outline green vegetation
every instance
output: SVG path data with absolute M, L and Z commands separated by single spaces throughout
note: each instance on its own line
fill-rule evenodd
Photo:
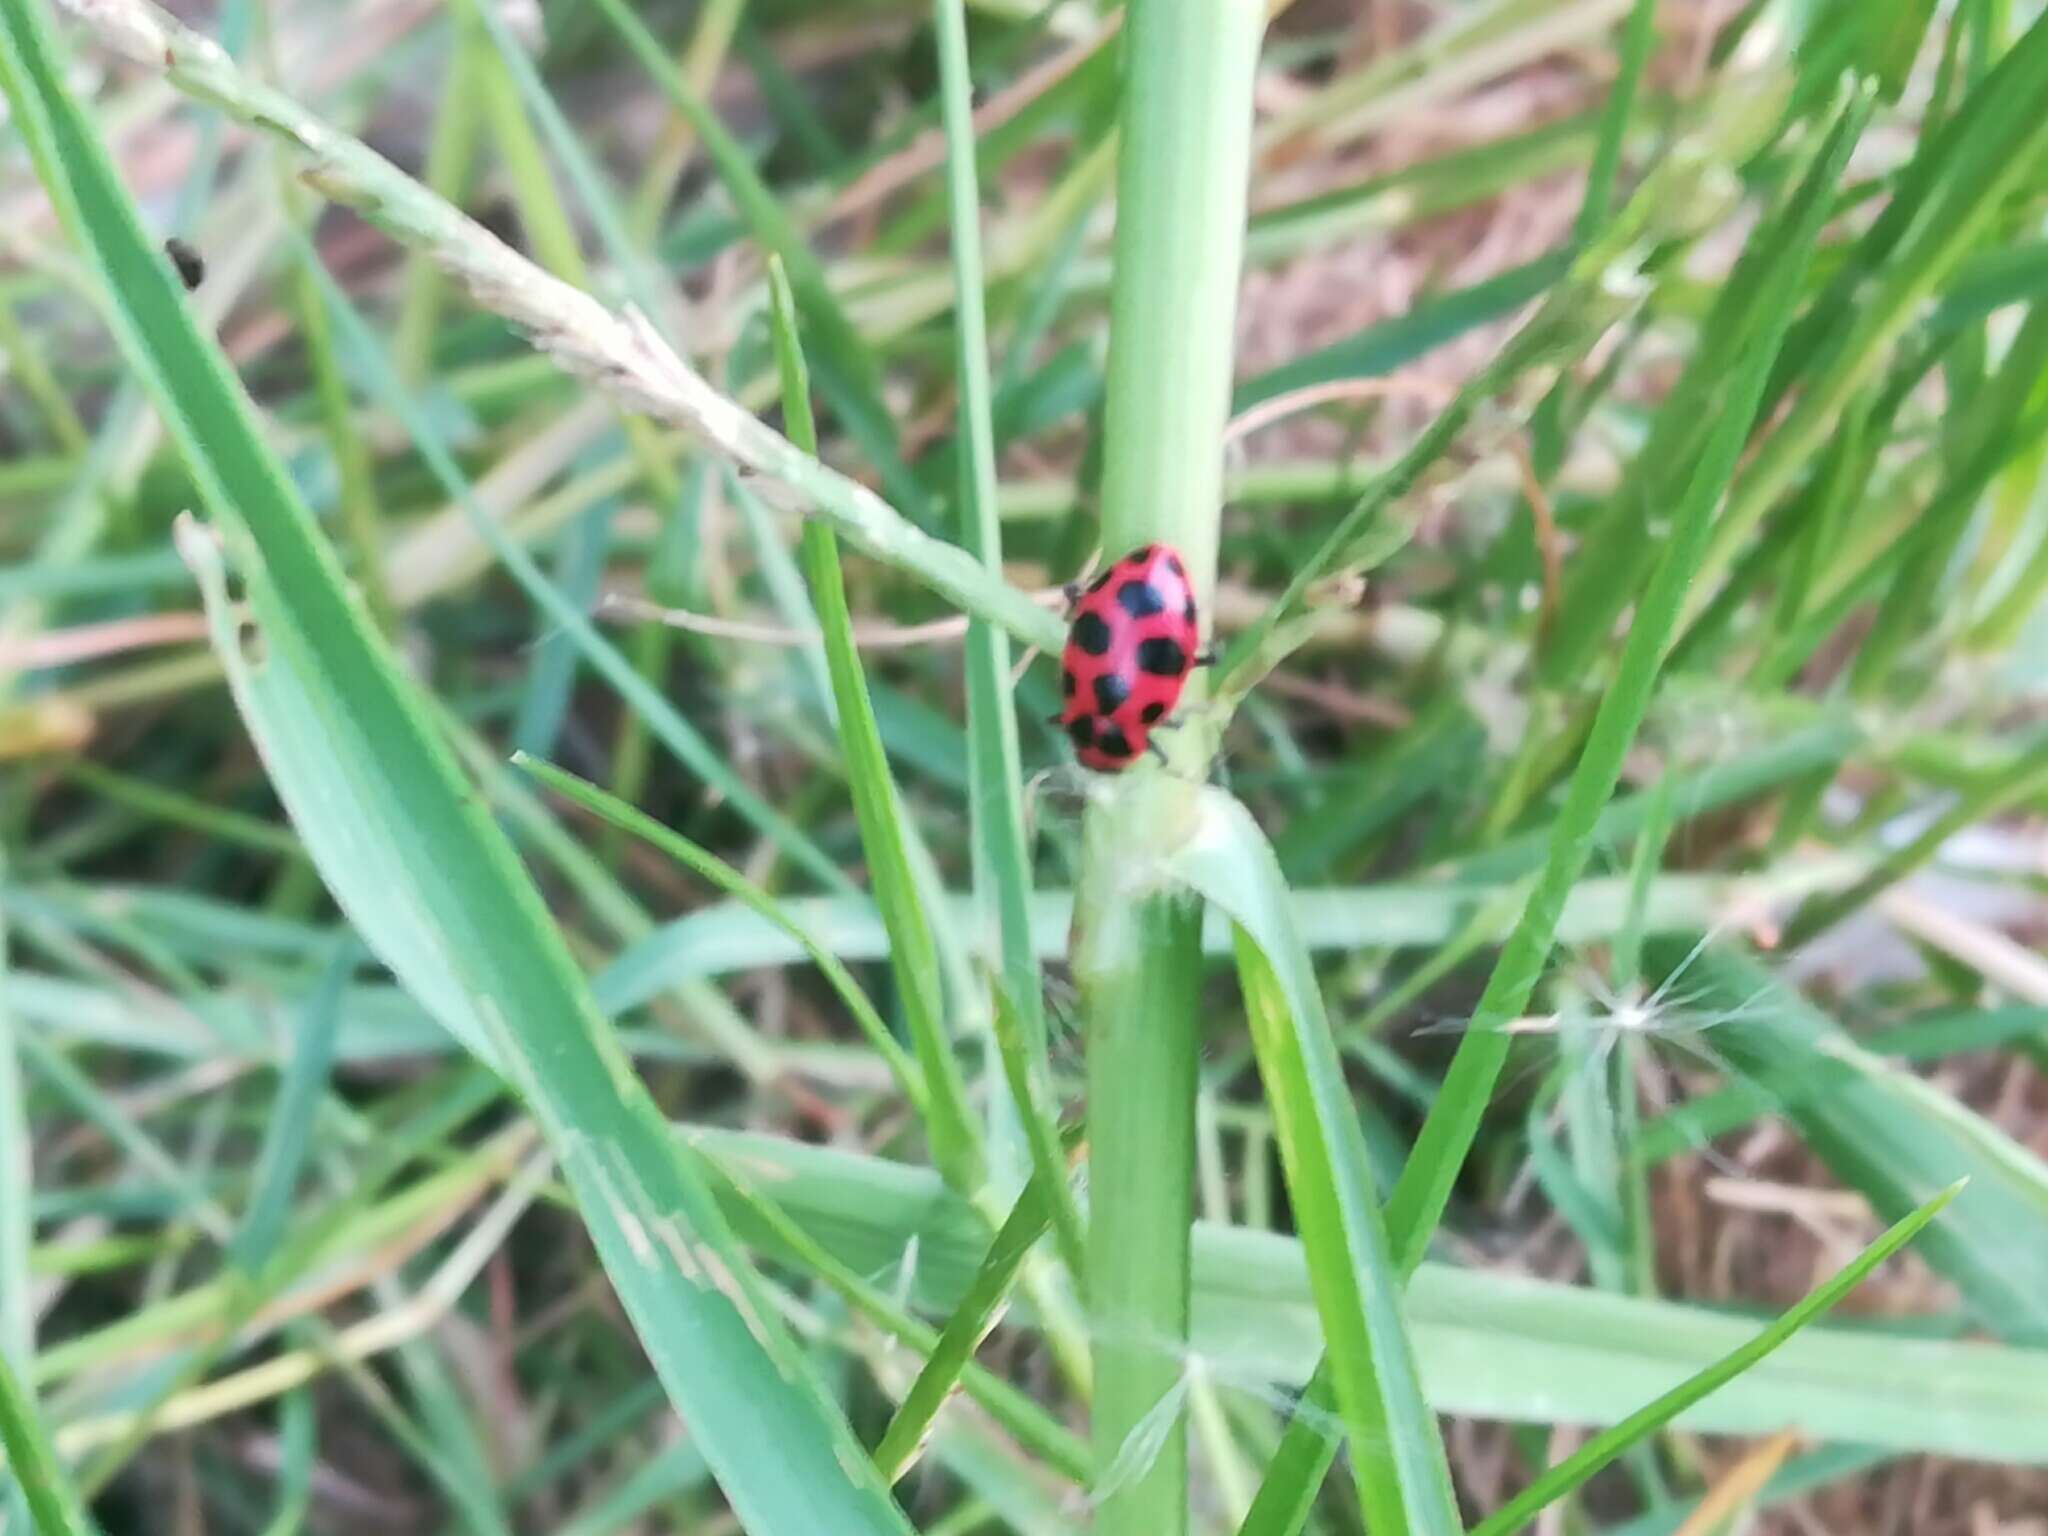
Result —
M 204 34 L 142 0 L 0 0 L 0 1531 L 1220 1535 L 1758 1531 L 1967 1475 L 1976 1514 L 2022 1515 L 2048 1459 L 2048 967 L 2041 962 L 2048 552 L 2048 17 L 2026 0 L 1757 0 L 1734 17 L 1680 0 L 1126 0 L 301 5 L 225 0 Z M 1217 654 L 1127 773 L 1083 774 L 1057 730 L 1062 584 L 1153 541 L 1183 555 Z M 163 249 L 173 233 L 206 258 L 190 290 Z

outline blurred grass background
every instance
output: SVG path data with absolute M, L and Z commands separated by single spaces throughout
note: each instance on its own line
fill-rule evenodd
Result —
M 1961 1176 L 1971 1187 L 1833 1314 L 1516 1528 L 1563 1532 L 2048 1533 L 2048 829 L 2046 23 L 2026 0 L 1295 0 L 1258 48 L 1234 333 L 1189 312 L 1194 364 L 1109 366 L 1109 340 L 1183 313 L 1166 241 L 1213 238 L 1237 190 L 1115 220 L 1128 49 L 1119 8 L 1078 0 L 834 5 L 235 0 L 173 8 L 225 51 L 154 53 L 66 16 L 63 70 L 32 69 L 41 0 L 10 0 L 0 213 L 0 1350 L 71 1485 L 106 1532 L 930 1530 L 1358 1530 L 1377 1490 L 1427 1530 L 1429 1426 L 1401 1409 L 1401 1337 L 1475 1526 L 1588 1439 L 1726 1353 Z M 1201 368 L 1232 370 L 1209 611 L 1229 657 L 1214 774 L 1247 813 L 1232 843 L 1175 852 L 1168 874 L 1216 903 L 1205 928 L 1144 938 L 1191 1049 L 1104 1056 L 1087 935 L 1145 850 L 1103 841 L 1055 731 L 1058 586 L 1159 523 L 1129 509 L 1195 459 L 1170 433 Z M 679 431 L 511 297 L 492 314 L 434 264 L 472 236 L 306 124 L 367 144 L 546 270 L 645 325 L 836 475 Z M 1090 1103 L 1188 1070 L 1185 1170 L 1168 1109 L 1083 1173 Z M 1162 1281 L 1157 1330 L 1089 1310 L 1086 1206 L 1122 1222 L 1092 1237 Z M 207 269 L 186 300 L 68 138 L 59 96 L 106 142 L 148 242 L 184 238 Z M 632 1263 L 668 1240 L 739 1275 L 719 1320 Z M 836 1456 L 868 1524 L 802 1523 Z M 1358 1337 L 1326 1328 L 1337 1273 L 1369 1275 Z M 1322 1430 L 1350 1432 L 1357 1477 L 1311 1475 Z M 1103 1361 L 1143 1386 L 1128 1425 L 1103 1406 Z M 243 413 L 196 336 L 212 334 L 259 409 Z M 1329 1334 L 1339 1395 L 1296 1403 Z M 1187 1278 L 1164 1249 L 1193 1199 Z M 1391 1192 L 1386 1235 L 1344 1201 Z M 1392 1427 L 1360 1444 L 1367 1387 Z

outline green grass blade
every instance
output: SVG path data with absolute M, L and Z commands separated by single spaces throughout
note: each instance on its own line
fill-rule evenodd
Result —
M 1238 962 L 1263 1083 L 1275 1122 L 1292 1201 L 1327 1338 L 1336 1400 L 1350 1435 L 1353 1463 L 1368 1527 L 1445 1534 L 1460 1529 L 1436 1419 L 1423 1398 L 1402 1314 L 1400 1274 L 1392 1262 L 1365 1146 L 1308 952 L 1295 929 L 1284 883 L 1271 849 L 1242 804 L 1213 790 L 1201 802 L 1201 830 L 1168 860 L 1171 872 L 1229 914 L 1238 928 Z
M 777 1200 L 768 1199 L 740 1174 L 743 1166 L 764 1166 L 738 1146 L 732 1149 L 743 1156 L 720 1160 L 714 1147 L 713 1166 L 726 1185 L 735 1223 L 831 1286 L 857 1312 L 889 1336 L 930 1357 L 940 1346 L 941 1335 L 865 1278 L 875 1267 L 856 1269 L 821 1242 Z M 968 1358 L 954 1372 L 963 1390 L 1002 1427 L 1044 1458 L 1061 1476 L 1079 1483 L 1090 1470 L 1085 1446 L 1058 1419 L 1016 1387 Z M 977 1254 L 986 1255 L 986 1225 L 978 1212 L 962 1204 L 955 1209 L 973 1231 Z M 783 1187 L 778 1194 L 802 1193 Z
M 1587 175 L 1586 190 L 1574 226 L 1574 240 L 1584 244 L 1607 223 L 1619 172 L 1623 147 L 1647 59 L 1657 40 L 1655 26 L 1657 0 L 1635 0 L 1627 22 L 1620 50 L 1619 71 L 1602 114 L 1599 133 Z
M 96 1536 L 97 1529 L 87 1514 L 62 1465 L 34 1405 L 8 1361 L 0 1357 L 0 1445 L 7 1453 L 7 1470 L 20 1485 L 40 1536 Z
M 860 985 L 843 963 L 768 893 L 722 859 L 604 791 L 552 765 L 518 753 L 512 761 L 547 787 L 624 831 L 650 843 L 758 915 L 793 940 L 815 965 L 842 1001 L 865 1038 L 890 1069 L 906 1099 L 921 1117 L 928 1113 L 928 1097 L 921 1069 L 902 1049 Z
M 954 1311 L 878 1445 L 873 1457 L 885 1478 L 896 1483 L 918 1457 L 938 1413 L 955 1388 L 964 1367 L 997 1322 L 1023 1264 L 1033 1246 L 1049 1230 L 1054 1204 L 1053 1191 L 1036 1175 L 1028 1183 L 989 1246 L 988 1253 L 969 1288 Z
M 994 1031 L 1006 1079 L 1021 1118 L 1034 1180 L 1046 1191 L 1051 1207 L 1051 1221 L 1060 1252 L 1077 1287 L 1085 1283 L 1086 1225 L 1074 1195 L 1056 1120 L 1055 1093 L 1050 1082 L 1043 1037 L 1031 1035 L 1005 989 L 999 984 L 993 988 Z
M 228 1249 L 233 1262 L 246 1276 L 259 1274 L 275 1251 L 285 1229 L 311 1142 L 316 1118 L 327 1091 L 344 988 L 355 968 L 357 947 L 351 939 L 342 944 L 325 971 L 296 1031 L 256 1162 L 254 1188 Z
M 372 945 L 449 1027 L 490 1053 L 513 1079 L 556 1145 L 596 1247 L 650 1356 L 745 1521 L 761 1532 L 905 1532 L 909 1528 L 767 1302 L 692 1161 L 682 1154 L 595 1008 L 571 955 L 503 835 L 469 789 L 405 679 L 353 600 L 219 352 L 198 332 L 181 291 L 139 221 L 92 130 L 67 94 L 40 0 L 0 0 L 0 81 L 63 223 L 101 281 L 125 355 L 150 388 L 231 551 L 262 657 L 251 658 L 227 608 L 223 555 L 195 525 L 186 525 L 181 547 L 204 580 L 223 660 L 267 767 L 323 875 Z
M 1464 288 L 1419 301 L 1412 309 L 1245 380 L 1235 391 L 1232 410 L 1240 413 L 1268 399 L 1336 380 L 1387 376 L 1427 352 L 1514 311 L 1542 295 L 1569 270 L 1569 253 L 1559 251 Z
M 303 1390 L 286 1394 L 280 1409 L 279 1455 L 277 1507 L 269 1523 L 264 1528 L 264 1536 L 297 1536 L 302 1531 L 311 1501 L 316 1432 L 311 1392 Z
M 1712 537 L 1714 513 L 1733 474 L 1787 327 L 1806 264 L 1828 209 L 1828 197 L 1869 112 L 1867 96 L 1839 113 L 1787 218 L 1798 232 L 1789 245 L 1794 254 L 1772 276 L 1724 413 L 1674 516 L 1665 548 L 1638 605 L 1613 684 L 1604 695 L 1551 836 L 1550 855 L 1520 922 L 1505 947 L 1445 1079 L 1445 1089 L 1418 1136 L 1414 1151 L 1389 1203 L 1389 1223 L 1404 1272 L 1419 1261 L 1446 1203 L 1490 1098 L 1511 1038 L 1499 1026 L 1523 1013 L 1555 941 L 1558 914 L 1586 864 L 1593 830 L 1617 783 L 1625 755 L 1645 714 L 1687 594 Z
M 940 959 L 928 912 L 911 862 L 901 798 L 886 758 L 862 661 L 856 646 L 835 533 L 827 524 L 809 519 L 802 530 L 801 558 L 819 617 L 849 780 L 878 908 L 890 937 L 890 956 L 928 1096 L 926 1121 L 935 1161 L 958 1190 L 971 1193 L 979 1188 L 985 1173 L 980 1136 L 968 1107 L 964 1080 L 947 1030 Z M 795 302 L 777 260 L 771 257 L 770 278 L 775 345 L 790 438 L 803 452 L 816 453 L 817 439 L 810 413 L 807 369 L 797 336 Z
M 1011 651 L 1008 637 L 984 620 L 974 620 L 967 639 L 970 802 L 977 890 L 991 908 L 1004 997 L 1020 1025 L 1025 1049 L 1041 1064 L 1046 1050 L 1040 973 L 1031 942 L 1029 913 L 1033 870 L 1022 801 L 1023 771 L 1011 682 Z M 935 0 L 943 112 L 947 142 L 946 178 L 951 224 L 960 438 L 957 516 L 961 544 L 993 575 L 1001 575 L 1002 559 L 977 174 L 971 76 L 963 0 Z M 1063 1251 L 1072 1263 L 1080 1251 L 1063 1224 Z M 1040 1155 L 1033 1159 L 1041 1178 L 1049 1174 Z M 1043 1116 L 1039 1128 L 1025 1133 L 1043 1140 Z M 1033 1109 L 1020 1100 L 1019 1112 L 1030 1117 Z
M 1875 1269 L 1918 1235 L 1963 1189 L 1960 1181 L 1896 1223 L 1858 1256 L 1742 1346 L 1618 1424 L 1596 1436 L 1557 1465 L 1547 1469 L 1507 1505 L 1472 1528 L 1470 1536 L 1512 1536 L 1537 1513 L 1577 1487 L 1688 1408 L 1750 1368 L 1840 1301 Z
M 1921 141 L 1913 162 L 1901 173 L 1898 193 L 1865 237 L 1864 247 L 1843 265 L 1831 299 L 1818 304 L 1808 322 L 1816 349 L 1794 407 L 1749 464 L 1719 526 L 1702 573 L 1702 594 L 1733 564 L 1737 551 L 1825 440 L 1841 410 L 1880 364 L 1931 295 L 1983 239 L 1984 232 L 2048 147 L 2048 125 L 2037 109 L 2048 84 L 2048 19 L 2039 19 L 1970 95 L 1954 119 Z
M 1882 892 L 1935 859 L 1950 839 L 2015 807 L 2033 802 L 2048 786 L 2048 747 L 2017 753 L 2011 762 L 1974 784 L 1912 841 L 1887 852 L 1870 873 L 1844 890 L 1812 897 L 1785 927 L 1784 941 L 1792 946 L 1805 943 L 1856 912 Z

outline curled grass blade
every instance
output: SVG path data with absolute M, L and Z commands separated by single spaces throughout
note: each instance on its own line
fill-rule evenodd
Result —
M 1370 1528 L 1449 1534 L 1459 1529 L 1447 1463 L 1434 1415 L 1423 1397 L 1402 1311 L 1400 1272 L 1392 1262 L 1366 1149 L 1307 949 L 1295 929 L 1284 881 L 1269 845 L 1241 803 L 1219 791 L 1206 791 L 1193 835 L 1166 860 L 1169 872 L 1229 914 L 1237 928 L 1237 957 L 1257 1055 L 1329 1349 L 1331 1381 L 1350 1440 L 1361 1502 Z

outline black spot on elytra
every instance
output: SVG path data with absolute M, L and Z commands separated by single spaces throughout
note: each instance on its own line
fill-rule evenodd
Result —
M 1081 747 L 1093 745 L 1095 741 L 1095 725 L 1093 717 L 1081 716 L 1072 721 L 1068 727 L 1068 734 L 1075 745 Z
M 1147 544 L 1132 552 L 1123 563 L 1130 567 L 1141 567 L 1149 563 L 1156 551 L 1157 545 Z
M 1064 696 L 1071 697 L 1076 690 L 1077 682 L 1074 672 L 1070 669 L 1064 669 L 1062 677 L 1062 691 Z
M 1086 590 L 1091 594 L 1100 592 L 1109 582 L 1114 574 L 1114 570 L 1105 570 L 1090 582 Z
M 166 240 L 164 249 L 185 288 L 189 290 L 196 289 L 204 280 L 206 269 L 203 258 L 188 242 L 176 237 Z
M 1192 626 L 1197 623 L 1197 607 L 1191 594 L 1185 601 L 1183 615 L 1185 622 Z
M 1088 654 L 1098 656 L 1106 654 L 1112 638 L 1109 626 L 1099 613 L 1086 611 L 1077 616 L 1072 627 L 1072 638 L 1082 651 Z
M 1177 677 L 1187 671 L 1188 661 L 1186 651 L 1178 642 L 1170 638 L 1155 636 L 1142 641 L 1137 649 L 1137 664 L 1143 670 L 1156 676 Z
M 1168 552 L 1165 558 L 1165 567 L 1176 576 L 1185 577 L 1185 567 L 1176 553 Z
M 1134 750 L 1119 727 L 1112 725 L 1100 732 L 1095 739 L 1095 748 L 1107 758 L 1126 758 L 1134 755 Z
M 1150 725 L 1157 722 L 1165 713 L 1165 707 L 1162 703 L 1155 701 L 1144 707 L 1141 713 L 1141 718 L 1145 724 Z
M 1113 713 L 1129 699 L 1131 690 L 1129 681 L 1117 673 L 1105 673 L 1094 679 L 1093 688 L 1099 711 L 1105 715 Z
M 1140 579 L 1126 582 L 1117 589 L 1116 599 L 1120 607 L 1133 618 L 1151 617 L 1164 611 L 1164 600 L 1157 588 L 1148 581 Z

